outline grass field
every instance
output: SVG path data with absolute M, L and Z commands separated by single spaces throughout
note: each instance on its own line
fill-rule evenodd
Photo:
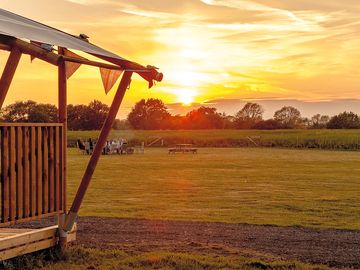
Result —
M 20 269 L 25 270 L 29 269 L 58 270 L 84 270 L 107 269 L 118 269 L 127 270 L 134 269 L 138 270 L 155 269 L 160 269 L 167 270 L 171 269 L 182 270 L 221 270 L 230 269 L 259 270 L 263 269 L 276 270 L 329 270 L 336 269 L 321 265 L 314 265 L 306 264 L 294 261 L 292 262 L 265 262 L 260 260 L 238 257 L 240 256 L 221 256 L 162 252 L 143 253 L 139 254 L 130 254 L 117 250 L 104 250 L 76 247 L 72 247 L 67 250 L 60 260 L 55 259 L 57 256 L 48 252 L 43 252 L 36 256 L 23 256 L 12 265 L 9 265 L 3 269 L 8 270 Z
M 185 154 L 167 155 L 167 148 L 147 148 L 144 154 L 102 156 L 79 215 L 182 220 L 218 221 L 232 223 L 295 225 L 314 227 L 327 227 L 360 230 L 360 152 L 328 151 L 267 148 L 200 148 L 198 154 Z M 5 265 L 4 269 L 90 269 L 254 269 L 288 270 L 335 269 L 319 265 L 310 265 L 297 262 L 264 262 L 255 258 L 251 259 L 237 256 L 223 256 L 212 254 L 160 252 L 127 253 L 120 250 L 106 250 L 85 248 L 74 246 L 67 250 L 65 256 L 58 260 L 57 255 L 47 251 L 32 255 L 25 255 Z M 86 165 L 89 157 L 80 153 L 77 149 L 68 148 L 68 202 L 71 203 Z
M 81 209 L 80 215 L 161 219 L 200 220 L 239 223 L 291 225 L 360 229 L 360 152 L 353 152 L 257 148 L 201 148 L 198 155 L 186 154 L 168 155 L 165 148 L 152 148 L 146 150 L 145 154 L 137 154 L 126 156 L 112 155 L 102 156 Z M 89 156 L 80 154 L 78 150 L 70 148 L 68 160 L 68 187 L 69 195 L 68 202 L 71 202 L 80 180 Z
M 269 147 L 309 148 L 327 149 L 356 150 L 360 150 L 360 130 L 324 130 L 272 130 L 268 131 L 252 130 L 181 130 L 177 131 L 165 130 L 146 131 L 142 130 L 130 130 L 112 131 L 109 138 L 126 138 L 131 144 L 136 145 L 143 141 L 147 143 L 151 142 L 156 138 L 161 137 L 164 141 L 164 145 L 167 146 L 179 143 L 192 143 L 198 146 L 207 147 L 227 147 L 250 146 L 255 146 L 254 141 L 258 146 Z M 76 139 L 81 138 L 85 140 L 89 138 L 96 139 L 100 131 L 71 131 L 68 133 L 69 145 L 75 146 Z

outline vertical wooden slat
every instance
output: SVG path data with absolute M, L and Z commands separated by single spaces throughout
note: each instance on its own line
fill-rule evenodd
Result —
M 66 160 L 65 158 L 66 154 L 66 140 L 64 140 L 65 133 L 65 129 L 64 126 L 62 126 L 59 131 L 60 137 L 60 145 L 61 153 L 60 151 L 61 156 L 60 159 L 61 163 L 60 168 L 61 166 L 61 174 L 60 181 L 61 179 L 60 186 L 60 204 L 61 210 L 66 210 L 66 202 L 65 198 L 66 198 L 65 194 L 66 182 L 66 164 L 65 166 Z
M 66 196 L 66 192 L 67 174 L 67 123 L 63 123 L 65 124 L 61 127 L 61 132 L 62 140 L 61 138 L 62 146 L 62 153 L 61 151 L 62 156 L 61 160 L 62 164 L 62 172 L 61 181 L 62 179 L 61 186 L 61 203 L 62 209 L 65 213 L 67 210 L 66 203 L 67 205 Z
M 24 205 L 23 202 L 23 188 L 24 190 L 23 181 L 23 143 L 22 128 L 17 126 L 16 131 L 16 146 L 17 144 L 16 151 L 17 178 L 16 179 L 17 183 L 16 187 L 17 193 L 17 219 L 21 219 L 23 216 Z
M 62 209 L 62 191 L 63 173 L 63 153 L 62 148 L 63 150 L 62 132 L 62 128 L 60 126 L 59 129 L 57 132 L 59 136 L 59 175 L 58 184 L 59 186 L 57 194 L 58 198 L 58 203 L 59 207 L 56 209 L 58 210 Z
M 31 127 L 30 130 L 31 130 L 30 139 L 30 188 L 31 208 L 31 216 L 35 216 L 36 214 L 36 152 L 35 154 L 36 149 L 35 144 L 36 146 L 36 132 L 35 127 Z
M 43 207 L 42 200 L 43 195 L 42 188 L 43 182 L 42 178 L 43 174 L 42 167 L 42 127 L 37 127 L 37 133 L 36 131 L 37 136 L 36 140 L 36 144 L 37 152 L 36 150 L 37 156 L 37 167 L 36 171 L 37 181 L 36 180 L 37 188 L 37 215 L 41 215 L 43 211 L 42 210 L 42 205 Z
M 54 210 L 55 195 L 54 190 L 54 180 L 55 166 L 54 161 L 55 163 L 54 156 L 54 127 L 50 127 L 49 136 L 50 140 L 49 141 L 49 171 L 48 169 L 49 175 L 49 191 L 50 195 L 49 198 L 50 208 L 50 212 L 53 212 Z
M 1 143 L 1 158 L 2 156 L 1 165 L 1 170 L 2 172 L 1 177 L 2 175 L 1 187 L 2 207 L 1 222 L 7 222 L 9 219 L 9 171 L 8 173 L 9 167 L 9 159 L 8 155 L 9 153 L 8 138 L 9 136 L 8 127 L 2 127 L 1 130 L 2 130 Z
M 48 129 L 47 127 L 43 127 L 43 213 L 48 213 L 49 211 L 49 191 L 48 193 L 49 187 L 48 168 Z
M 30 133 L 29 135 L 30 131 L 27 127 L 24 127 L 23 132 L 23 175 L 24 199 L 23 198 L 24 204 L 24 216 L 25 218 L 29 217 L 30 213 L 31 206 L 30 187 L 30 180 L 29 182 L 30 176 L 30 156 L 29 158 L 30 153 L 29 149 Z
M 60 145 L 60 129 L 61 128 L 57 127 L 55 129 L 55 210 L 58 211 L 60 210 L 60 165 L 60 150 L 61 152 Z
M 10 221 L 14 221 L 16 217 L 16 188 L 16 180 L 15 159 L 16 155 L 15 136 L 15 127 L 10 127 L 9 153 L 9 157 L 10 187 Z

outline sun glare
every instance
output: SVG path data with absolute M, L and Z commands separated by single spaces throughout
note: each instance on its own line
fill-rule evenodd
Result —
M 192 104 L 194 102 L 194 98 L 196 95 L 197 94 L 196 91 L 189 89 L 175 89 L 177 90 L 173 90 L 173 91 L 176 96 L 176 100 L 184 106 L 188 106 Z
M 181 96 L 183 97 L 179 97 L 179 103 L 180 101 L 183 105 L 187 106 L 191 105 L 191 102 L 192 104 L 194 100 L 193 99 L 191 96 Z

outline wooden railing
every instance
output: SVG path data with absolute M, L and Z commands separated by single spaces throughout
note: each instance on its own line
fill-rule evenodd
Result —
M 63 158 L 64 151 L 63 138 L 63 124 L 40 124 L 26 123 L 16 124 L 0 123 L 1 173 L 1 212 L 0 227 L 21 222 L 35 220 L 44 217 L 56 215 L 65 212 L 65 188 Z

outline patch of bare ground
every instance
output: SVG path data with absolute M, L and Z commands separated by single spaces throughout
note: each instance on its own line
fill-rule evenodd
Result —
M 129 253 L 135 253 L 159 251 L 179 252 L 203 254 L 212 254 L 222 256 L 237 255 L 247 257 L 252 257 L 269 261 L 297 260 L 306 263 L 327 265 L 333 267 L 350 267 L 360 269 L 360 230 L 345 230 L 322 228 L 308 228 L 296 226 L 285 227 L 268 225 L 235 224 L 214 222 L 173 221 L 140 219 L 93 217 L 80 217 L 78 221 L 77 244 L 87 247 L 106 249 L 119 249 Z M 33 227 L 44 226 L 44 221 L 32 222 Z
M 297 260 L 308 263 L 325 264 L 334 267 L 347 267 L 360 268 L 360 231 L 331 229 L 327 229 L 296 227 L 284 227 L 264 225 L 236 224 L 205 222 L 175 221 L 91 217 L 80 217 L 78 224 L 78 238 L 77 243 L 87 247 L 114 249 L 121 249 L 127 252 L 135 253 L 153 251 L 163 251 L 226 255 L 239 255 L 249 257 L 254 257 L 267 260 Z

